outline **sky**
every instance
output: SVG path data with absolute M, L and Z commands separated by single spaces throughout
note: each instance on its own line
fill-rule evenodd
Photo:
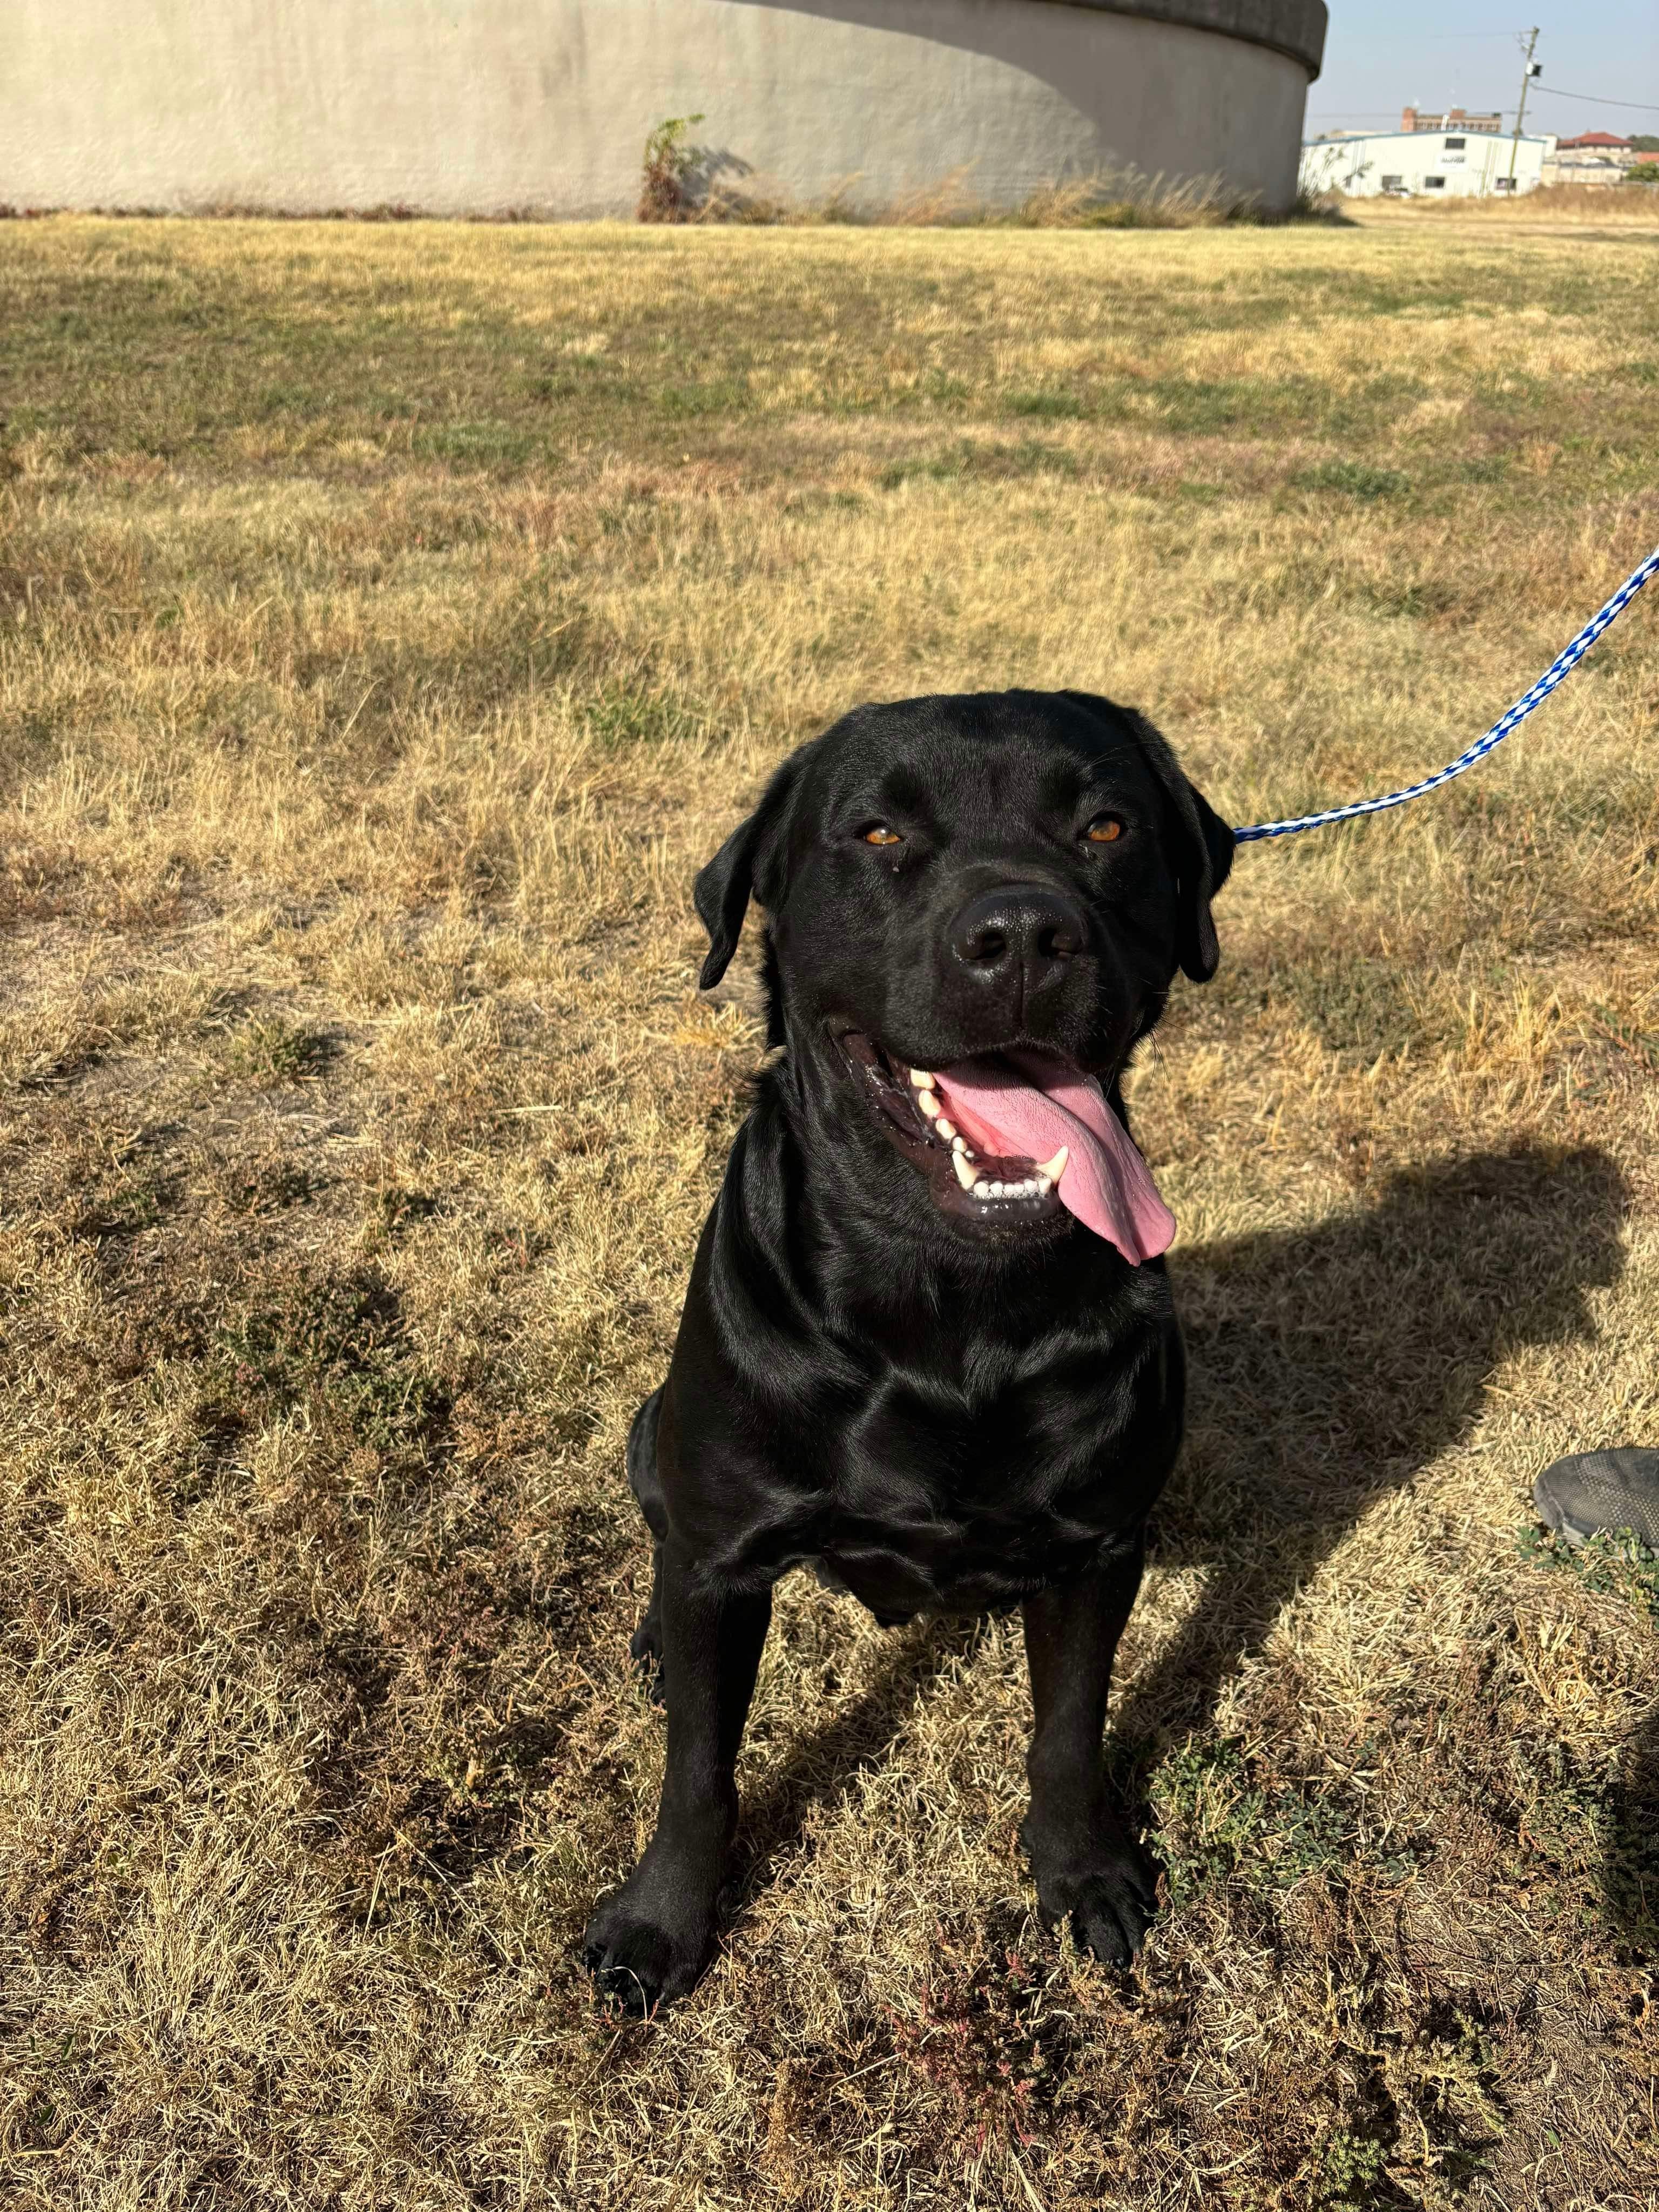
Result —
M 1659 134 L 1659 0 L 1329 0 L 1330 22 L 1323 71 L 1309 90 L 1308 136 L 1336 127 L 1382 129 L 1398 123 L 1401 108 L 1410 103 L 1433 112 L 1458 104 L 1473 112 L 1501 109 L 1511 127 L 1522 75 L 1522 54 L 1515 36 L 1540 26 L 1537 56 L 1545 71 L 1528 90 L 1525 127 L 1567 137 L 1590 130 Z

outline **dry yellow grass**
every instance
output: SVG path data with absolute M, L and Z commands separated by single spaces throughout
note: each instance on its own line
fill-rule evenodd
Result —
M 5 2203 L 22 2208 L 803 2206 L 1636 2208 L 1655 2203 L 1653 1576 L 1618 1559 L 1583 1571 L 1516 1549 L 1537 1466 L 1591 1441 L 1659 1437 L 1659 650 L 1643 602 L 1522 738 L 1437 800 L 1356 830 L 1243 854 L 1222 907 L 1223 975 L 1183 997 L 1133 1084 L 1139 1130 L 1182 1225 L 1175 1259 L 1195 1365 L 1192 1438 L 1125 1656 L 1115 1758 L 1150 1814 L 1174 1902 L 1128 1982 L 1064 1954 L 1033 1926 L 1015 1845 L 1026 1690 L 1007 1622 L 879 1630 L 798 1577 L 784 1585 L 742 1769 L 747 1856 L 727 1943 L 693 2000 L 643 2027 L 596 2020 L 572 1953 L 592 1898 L 632 1860 L 653 1808 L 660 1732 L 624 1661 L 647 1561 L 620 1462 L 628 1416 L 661 1370 L 692 1246 L 760 1048 L 751 977 L 702 1003 L 688 880 L 781 751 L 860 698 L 1007 683 L 1088 686 L 1143 705 L 1234 820 L 1383 787 L 1449 757 L 1519 691 L 1658 534 L 1651 245 L 1425 225 L 1112 235 L 127 224 L 68 220 L 0 228 L 0 1408 Z
M 1515 229 L 1541 226 L 1553 228 L 1634 227 L 1659 228 L 1659 192 L 1646 185 L 1603 186 L 1569 185 L 1547 185 L 1529 193 L 1437 200 L 1419 197 L 1409 202 L 1376 198 L 1351 200 L 1339 196 L 1338 204 L 1348 216 L 1364 222 L 1427 222 L 1437 224 L 1462 218 Z

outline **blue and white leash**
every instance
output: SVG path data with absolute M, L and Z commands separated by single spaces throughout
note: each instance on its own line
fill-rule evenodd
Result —
M 1648 581 L 1659 571 L 1659 549 L 1655 549 L 1565 648 L 1543 676 L 1489 731 L 1450 763 L 1419 782 L 1391 793 L 1302 817 L 1237 828 L 1234 834 L 1239 842 L 1279 837 L 1393 808 L 1440 788 L 1483 759 L 1533 712 L 1563 680 Z

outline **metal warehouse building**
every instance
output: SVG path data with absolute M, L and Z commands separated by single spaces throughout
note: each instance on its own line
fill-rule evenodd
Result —
M 1553 156 L 1557 141 L 1552 137 L 1499 137 L 1486 131 L 1353 133 L 1309 143 L 1303 150 L 1301 176 L 1304 188 L 1314 192 L 1339 191 L 1348 196 L 1368 197 L 1386 194 L 1452 198 L 1529 191 L 1544 181 L 1544 163 Z
M 701 113 L 696 136 L 725 177 L 760 179 L 805 201 L 836 192 L 878 206 L 962 173 L 976 197 L 1012 203 L 1040 185 L 1123 165 L 1181 179 L 1215 175 L 1277 210 L 1294 198 L 1306 90 L 1323 57 L 1324 0 L 9 0 L 0 69 L 0 204 L 22 207 L 365 209 L 398 204 L 436 212 L 595 216 L 633 212 L 646 134 L 665 118 Z

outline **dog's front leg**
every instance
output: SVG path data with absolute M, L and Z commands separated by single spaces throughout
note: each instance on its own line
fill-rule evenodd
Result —
M 1022 1611 L 1036 1720 L 1027 1764 L 1032 1801 L 1020 1835 L 1030 1858 L 1042 1917 L 1051 1926 L 1069 1917 L 1078 1942 L 1109 1963 L 1127 1964 L 1138 1950 L 1156 1904 L 1154 1869 L 1109 1802 L 1103 1768 L 1103 1741 L 1112 1662 L 1142 1577 L 1143 1554 L 1139 1544 L 1073 1582 L 1025 1599 Z
M 583 1954 L 602 1995 L 638 2014 L 690 1989 L 714 1946 L 716 1902 L 738 1815 L 733 1769 L 770 1618 L 771 1592 L 744 1595 L 720 1591 L 676 1553 L 672 1540 L 661 1549 L 653 1604 L 659 1604 L 668 1714 L 666 1766 L 655 1835 L 628 1881 L 599 1906 L 586 1932 Z

